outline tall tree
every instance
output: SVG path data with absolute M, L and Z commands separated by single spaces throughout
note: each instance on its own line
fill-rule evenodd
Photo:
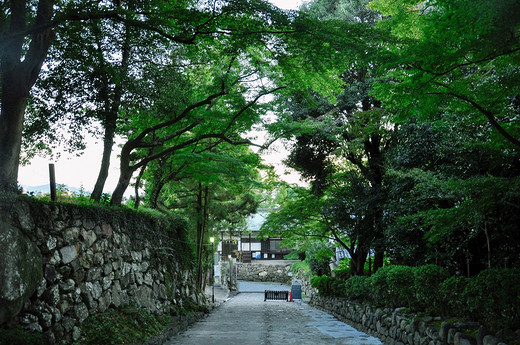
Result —
M 120 2 L 61 1 L 57 3 L 51 1 L 39 0 L 34 7 L 26 1 L 20 0 L 3 3 L 2 30 L 0 34 L 2 53 L 1 57 L 2 99 L 2 107 L 0 119 L 0 189 L 16 190 L 18 165 L 20 158 L 20 148 L 28 96 L 39 74 L 55 36 L 56 31 L 63 32 L 67 27 L 66 23 L 102 20 L 105 29 L 108 21 L 112 24 L 161 37 L 176 45 L 197 45 L 199 37 L 210 38 L 216 42 L 227 37 L 239 37 L 243 45 L 267 33 L 264 23 L 286 21 L 286 17 L 273 6 L 262 0 L 218 2 L 214 1 L 200 3 L 191 1 L 170 3 L 155 0 Z M 117 108 L 117 100 L 112 103 L 112 109 Z M 101 43 L 106 43 L 104 36 Z M 108 33 L 100 30 L 103 35 Z M 122 70 L 126 69 L 122 63 Z M 110 143 L 109 136 L 106 143 Z M 114 96 L 120 93 L 115 91 Z
M 517 67 L 520 55 L 519 18 L 520 5 L 518 1 L 512 0 L 493 1 L 487 0 L 470 1 L 466 0 L 425 2 L 421 1 L 399 1 L 375 0 L 370 7 L 381 12 L 386 18 L 380 22 L 380 28 L 388 33 L 389 37 L 401 43 L 384 45 L 384 50 L 392 52 L 394 58 L 385 68 L 384 76 L 375 88 L 377 95 L 389 107 L 398 110 L 401 119 L 413 116 L 425 117 L 436 113 L 439 108 L 448 110 L 460 116 L 472 114 L 468 120 L 477 123 L 489 123 L 497 134 L 496 143 L 507 149 L 520 149 L 520 129 L 518 101 L 520 73 Z
M 386 198 L 384 183 L 384 155 L 390 145 L 387 115 L 381 107 L 381 103 L 370 94 L 374 75 L 379 63 L 375 57 L 366 54 L 378 40 L 373 36 L 363 44 L 366 49 L 363 54 L 353 53 L 356 58 L 348 57 L 343 65 L 345 69 L 337 72 L 344 84 L 341 92 L 335 93 L 335 103 L 317 93 L 304 90 L 293 94 L 286 107 L 293 115 L 286 121 L 281 121 L 273 127 L 282 133 L 289 133 L 295 140 L 288 162 L 312 181 L 313 190 L 317 195 L 324 194 L 336 196 L 328 200 L 336 200 L 336 205 L 327 204 L 331 217 L 335 217 L 336 225 L 347 228 L 356 244 L 358 252 L 350 250 L 356 258 L 352 263 L 357 266 L 352 270 L 357 274 L 363 274 L 363 263 L 371 248 L 376 250 L 375 269 L 382 266 L 384 249 L 383 228 L 383 205 Z M 380 17 L 378 13 L 364 8 L 368 1 L 336 1 L 310 2 L 305 9 L 309 17 L 328 23 L 347 23 L 351 26 L 366 29 L 366 38 L 373 34 L 371 30 Z M 351 197 L 347 200 L 341 200 L 340 195 L 347 196 L 343 188 L 368 188 L 370 193 L 363 192 L 358 198 Z M 348 214 L 349 210 L 357 210 L 349 216 L 356 217 L 357 222 L 353 222 L 343 217 L 342 213 Z M 342 182 L 334 176 L 340 172 L 347 181 Z M 354 200 L 358 201 L 360 205 L 353 205 Z M 357 173 L 346 172 L 357 169 Z M 371 207 L 366 207 L 368 199 Z M 361 179 L 365 179 L 365 183 L 361 183 Z M 357 49 L 363 49 L 358 44 Z M 361 195 L 368 197 L 363 199 Z
M 54 32 L 50 23 L 53 16 L 53 9 L 54 5 L 52 1 L 42 0 L 29 10 L 26 0 L 14 0 L 9 2 L 2 2 L 2 14 L 0 18 L 1 37 L 0 50 L 1 104 L 0 119 L 0 190 L 7 191 L 13 191 L 17 189 L 18 168 L 20 157 L 24 116 L 30 91 L 37 79 L 49 48 L 54 38 Z

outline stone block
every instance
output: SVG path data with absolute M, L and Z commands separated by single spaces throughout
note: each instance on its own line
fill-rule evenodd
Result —
M 108 308 L 112 302 L 111 296 L 110 292 L 107 292 L 99 299 L 98 308 L 100 312 L 105 312 Z
M 76 322 L 74 318 L 68 316 L 64 316 L 66 317 L 63 317 L 62 323 L 61 323 L 63 327 L 66 332 L 71 332 Z
M 431 339 L 433 340 L 437 340 L 440 339 L 438 330 L 434 327 L 427 327 L 426 332 L 427 336 Z
M 454 345 L 476 345 L 476 340 L 473 338 L 461 332 L 456 332 L 454 338 Z
M 89 282 L 88 282 L 85 284 L 91 295 L 94 300 L 98 300 L 101 296 L 102 292 L 102 288 L 98 281 L 93 282 L 95 283 Z
M 44 301 L 49 304 L 53 306 L 57 306 L 60 300 L 60 296 L 59 289 L 58 285 L 54 285 L 45 291 L 43 295 Z
M 97 266 L 103 266 L 104 262 L 104 258 L 102 253 L 100 252 L 95 252 L 92 259 L 92 263 Z
M 51 252 L 52 251 L 56 248 L 57 244 L 57 241 L 55 237 L 50 236 L 47 240 L 46 242 L 47 252 Z
M 105 238 L 109 238 L 112 237 L 113 233 L 113 230 L 110 224 L 104 223 L 103 223 L 101 227 L 102 233 L 102 234 Z
M 68 264 L 78 256 L 77 248 L 73 245 L 69 245 L 60 249 L 60 252 L 63 264 Z
M 42 255 L 36 245 L 23 234 L 20 230 L 8 223 L 3 221 L 9 217 L 0 212 L 0 302 L 0 324 L 8 320 L 19 312 L 23 306 L 24 302 L 35 292 L 40 283 L 43 276 L 42 267 Z
M 477 345 L 484 345 L 484 338 L 486 335 L 490 335 L 491 333 L 488 329 L 483 326 L 480 326 L 478 332 L 476 340 L 477 341 Z
M 457 328 L 451 327 L 448 332 L 447 343 L 453 345 L 454 343 L 454 339 L 455 335 L 458 331 Z
M 75 281 L 72 279 L 68 279 L 58 285 L 60 286 L 60 289 L 64 292 L 69 292 L 74 290 L 75 286 Z
M 80 303 L 74 306 L 74 313 L 80 325 L 89 315 L 89 312 L 87 307 L 84 303 Z
M 87 280 L 93 282 L 91 281 L 96 281 L 100 279 L 101 278 L 102 270 L 101 268 L 97 267 L 91 267 L 87 272 Z
M 413 343 L 415 345 L 421 345 L 421 337 L 418 331 L 417 330 L 414 334 Z
M 69 228 L 64 231 L 63 237 L 65 244 L 70 245 L 75 243 L 78 241 L 80 232 L 80 229 L 76 227 L 71 227 L 73 228 Z
M 91 230 L 83 230 L 81 233 L 81 237 L 83 238 L 83 242 L 87 248 L 89 248 L 96 242 L 97 238 L 97 236 L 95 232 Z
M 483 344 L 486 345 L 498 345 L 499 341 L 497 338 L 491 335 L 485 335 L 483 339 Z

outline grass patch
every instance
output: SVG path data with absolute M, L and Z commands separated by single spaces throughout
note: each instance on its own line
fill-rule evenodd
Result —
M 171 315 L 154 315 L 146 311 L 135 306 L 127 306 L 117 309 L 111 309 L 105 312 L 94 315 L 90 317 L 83 323 L 81 327 L 84 338 L 80 343 L 82 345 L 97 345 L 101 344 L 108 345 L 112 345 L 131 344 L 145 341 L 150 338 L 160 333 L 164 328 L 173 318 Z
M 42 333 L 30 332 L 25 330 L 20 327 L 16 328 L 8 329 L 0 329 L 0 345 L 38 345 L 43 343 Z

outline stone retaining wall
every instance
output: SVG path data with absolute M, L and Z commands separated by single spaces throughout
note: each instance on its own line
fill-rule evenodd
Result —
M 291 265 L 296 261 L 278 261 L 275 263 L 266 262 L 244 263 L 238 263 L 238 270 L 237 274 L 238 280 L 264 282 L 275 282 L 290 285 L 292 280 Z
M 311 300 L 311 304 L 334 315 L 341 320 L 360 330 L 379 338 L 387 345 L 499 345 L 506 345 L 497 338 L 487 332 L 484 327 L 480 327 L 474 323 L 454 323 L 442 322 L 441 318 L 425 317 L 421 318 L 415 315 L 407 315 L 401 314 L 402 308 L 393 310 L 389 309 L 373 309 L 369 306 L 353 302 L 343 298 L 317 296 L 316 293 Z M 478 328 L 478 334 L 477 338 L 464 334 L 463 329 Z M 435 322 L 441 325 L 438 329 L 431 324 Z
M 4 229 L 19 233 L 36 246 L 31 257 L 33 266 L 41 267 L 36 289 L 19 313 L 9 321 L 10 327 L 19 324 L 30 330 L 42 332 L 48 344 L 70 344 L 81 338 L 80 325 L 90 315 L 127 304 L 134 304 L 155 313 L 167 313 L 187 302 L 203 302 L 203 296 L 196 289 L 192 272 L 183 266 L 182 260 L 171 249 L 175 236 L 167 233 L 168 229 L 157 229 L 141 215 L 129 220 L 125 214 L 118 217 L 97 216 L 85 209 L 71 205 L 43 204 L 22 200 L 13 204 L 0 203 L 0 227 L 3 235 Z M 10 256 L 18 257 L 15 261 L 24 260 L 24 249 L 22 245 L 19 252 L 10 252 Z M 8 268 L 0 266 L 0 274 L 9 275 Z M 127 227 L 134 227 L 131 232 Z M 10 287 L 2 286 L 3 290 Z

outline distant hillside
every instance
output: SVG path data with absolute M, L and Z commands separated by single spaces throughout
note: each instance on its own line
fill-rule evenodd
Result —
M 37 195 L 46 194 L 50 194 L 50 186 L 51 185 L 47 184 L 46 185 L 32 186 L 28 186 L 24 185 L 20 186 L 23 188 L 24 193 L 29 194 L 31 193 Z M 82 191 L 80 188 L 65 186 L 67 185 L 58 185 L 57 188 L 62 188 L 67 190 L 71 192 L 72 193 L 81 193 Z M 83 193 L 87 192 L 83 189 Z

